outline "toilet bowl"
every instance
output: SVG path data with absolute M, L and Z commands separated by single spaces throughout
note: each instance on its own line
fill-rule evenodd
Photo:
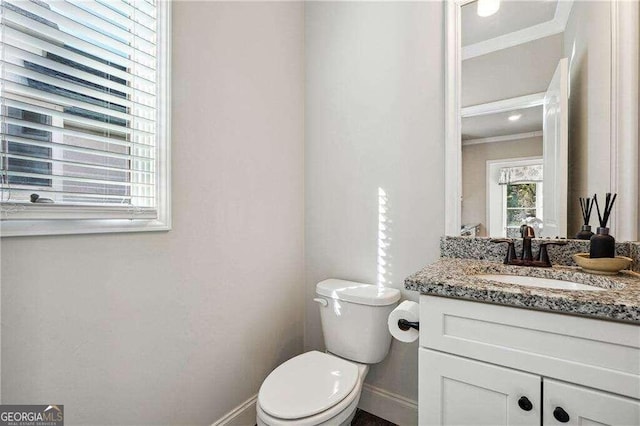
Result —
M 257 424 L 271 426 L 299 425 L 304 426 L 329 425 L 348 425 L 354 417 L 369 366 L 383 360 L 387 356 L 391 341 L 391 336 L 387 327 L 387 318 L 400 298 L 400 290 L 379 286 L 330 278 L 317 284 L 315 301 L 319 303 L 324 340 L 328 352 L 312 351 L 296 356 L 277 367 L 265 380 L 260 389 L 256 406 Z
M 315 351 L 311 351 L 298 356 L 284 363 L 271 373 L 260 389 L 257 404 L 257 426 L 284 426 L 349 425 L 355 414 L 360 397 L 364 381 L 369 369 L 368 365 L 348 361 L 331 354 Z

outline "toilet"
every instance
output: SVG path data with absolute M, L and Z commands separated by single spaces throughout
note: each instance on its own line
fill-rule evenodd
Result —
M 349 425 L 355 414 L 369 366 L 380 362 L 387 356 L 391 341 L 391 336 L 387 327 L 387 319 L 400 298 L 400 290 L 367 284 L 335 279 L 328 279 L 317 284 L 315 301 L 319 304 L 323 334 L 327 352 L 310 351 L 290 359 L 271 372 L 260 387 L 256 408 L 258 425 L 278 426 L 291 425 L 309 426 L 314 425 Z

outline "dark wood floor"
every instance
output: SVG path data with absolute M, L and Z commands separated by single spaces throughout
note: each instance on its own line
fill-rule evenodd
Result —
M 397 426 L 395 424 L 362 410 L 358 409 L 355 416 L 351 423 L 351 426 Z

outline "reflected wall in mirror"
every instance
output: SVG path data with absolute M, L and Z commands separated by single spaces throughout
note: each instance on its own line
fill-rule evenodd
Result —
M 456 5 L 460 18 L 457 58 L 459 62 L 458 135 L 461 153 L 460 166 L 462 199 L 460 221 L 462 235 L 489 236 L 519 236 L 519 226 L 524 223 L 536 225 L 537 236 L 573 238 L 582 225 L 578 198 L 616 191 L 616 160 L 611 137 L 615 122 L 612 100 L 613 69 L 612 54 L 613 14 L 610 1 L 493 1 L 500 5 L 496 12 L 488 16 L 480 12 L 476 1 Z M 636 173 L 632 183 L 636 194 L 633 206 L 637 207 L 637 149 L 634 162 Z M 637 225 L 637 211 L 633 211 L 633 230 Z M 592 215 L 591 225 L 597 226 L 597 218 Z M 637 146 L 637 113 L 636 109 L 636 142 Z

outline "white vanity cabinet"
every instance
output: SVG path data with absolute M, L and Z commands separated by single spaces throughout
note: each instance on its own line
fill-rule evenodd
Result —
M 429 425 L 540 425 L 541 409 L 540 380 L 539 376 L 526 373 L 431 350 L 420 348 L 419 353 L 420 375 L 420 403 L 419 408 L 420 424 Z M 528 410 L 517 409 L 519 398 L 524 398 L 523 403 Z
M 635 325 L 454 299 L 421 295 L 419 367 L 419 421 L 420 425 L 611 425 L 640 425 L 640 327 Z
M 567 414 L 570 420 L 565 424 L 576 425 L 640 425 L 640 401 L 571 384 L 559 382 L 552 379 L 544 379 L 543 386 L 543 405 L 544 409 L 543 424 L 547 425 L 562 424 L 554 418 L 554 411 L 560 406 Z

